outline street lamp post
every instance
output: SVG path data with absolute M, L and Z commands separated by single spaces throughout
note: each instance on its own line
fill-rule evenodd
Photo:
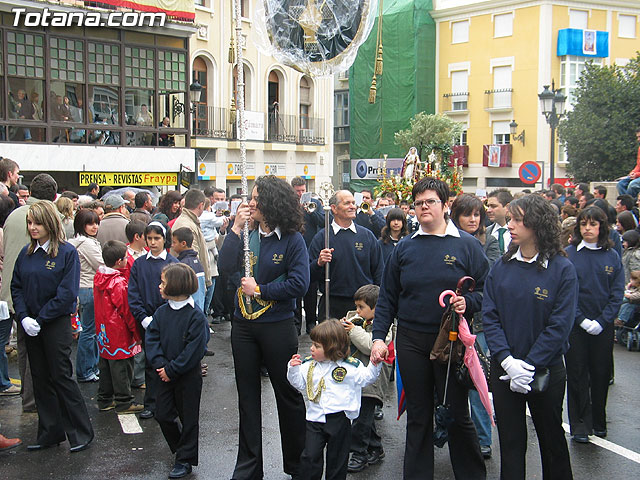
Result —
M 549 181 L 550 185 L 555 183 L 555 131 L 559 123 L 560 119 L 564 114 L 564 110 L 566 98 L 559 89 L 555 89 L 554 81 L 552 81 L 551 90 L 549 90 L 549 85 L 545 85 L 543 91 L 538 95 L 542 112 L 551 128 L 550 172 L 550 176 Z

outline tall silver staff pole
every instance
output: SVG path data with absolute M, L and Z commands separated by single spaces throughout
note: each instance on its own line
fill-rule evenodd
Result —
M 237 112 L 237 122 L 238 138 L 240 146 L 240 156 L 242 168 L 241 175 L 241 194 L 243 202 L 247 202 L 248 197 L 246 146 L 244 115 L 245 111 L 244 94 L 244 90 L 243 51 L 244 39 L 242 35 L 241 12 L 241 0 L 233 0 L 235 21 L 236 70 L 237 74 L 236 92 L 237 98 L 236 104 Z M 249 222 L 246 221 L 243 228 L 244 252 L 244 277 L 251 277 L 251 272 L 249 240 Z M 245 296 L 247 311 L 252 313 L 250 297 Z
M 319 195 L 323 202 L 325 233 L 324 231 L 325 239 L 325 249 L 330 249 L 329 240 L 329 235 L 330 221 L 329 223 L 331 209 L 329 202 L 334 193 L 333 185 L 328 182 L 323 182 L 319 188 Z M 325 289 L 324 293 L 325 297 L 325 319 L 330 319 L 329 311 L 330 275 L 330 264 L 329 262 L 325 264 Z

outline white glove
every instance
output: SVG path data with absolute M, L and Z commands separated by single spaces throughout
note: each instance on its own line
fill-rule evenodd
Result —
M 592 320 L 586 318 L 581 322 L 580 327 L 583 328 L 586 332 L 588 329 L 591 325 Z
M 142 327 L 146 330 L 150 323 L 152 322 L 153 318 L 152 316 L 147 316 L 141 323 Z
M 593 335 L 599 335 L 603 330 L 602 325 L 601 327 L 600 323 L 595 320 L 591 320 L 591 324 L 586 330 L 588 334 Z
M 22 325 L 26 333 L 30 336 L 37 336 L 41 329 L 40 324 L 34 319 L 30 317 L 25 317 L 21 322 Z
M 513 392 L 517 393 L 526 394 L 531 390 L 531 388 L 528 383 L 523 383 L 523 381 L 520 381 L 515 379 L 510 381 L 510 388 Z
M 532 380 L 535 371 L 535 367 L 519 359 L 515 359 L 510 355 L 502 361 L 501 364 L 507 375 L 499 378 L 502 380 L 506 380 L 523 379 L 527 385 Z

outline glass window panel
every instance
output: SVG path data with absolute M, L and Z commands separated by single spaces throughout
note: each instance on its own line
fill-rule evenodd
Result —
M 8 78 L 8 107 L 9 119 L 14 119 L 38 121 L 44 121 L 43 109 L 43 100 L 44 82 L 41 80 L 36 80 L 32 78 Z M 16 126 L 9 126 L 9 141 L 35 141 L 39 142 L 44 141 L 44 130 L 37 128 L 28 128 Z

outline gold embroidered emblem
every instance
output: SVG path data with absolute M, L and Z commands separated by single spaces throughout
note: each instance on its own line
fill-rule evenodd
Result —
M 53 261 L 47 260 L 45 264 L 45 268 L 49 270 L 54 270 L 56 265 L 55 261 Z
M 614 272 L 614 267 L 610 266 L 605 266 L 605 268 L 604 269 L 607 274 L 610 275 Z
M 284 257 L 284 255 L 282 254 L 278 254 L 274 253 L 273 256 L 272 260 L 274 264 L 279 265 L 282 261 Z
M 447 253 L 444 257 L 444 263 L 451 266 L 455 264 L 456 260 L 456 257 L 448 254 Z
M 548 291 L 547 289 L 543 289 L 540 287 L 536 287 L 534 290 L 534 294 L 538 300 L 545 300 L 548 296 Z
M 332 377 L 335 381 L 339 383 L 343 381 L 346 376 L 347 372 L 347 370 L 343 367 L 336 367 L 332 372 Z
M 360 251 L 363 250 L 364 246 L 365 245 L 361 242 L 355 242 L 355 248 Z

